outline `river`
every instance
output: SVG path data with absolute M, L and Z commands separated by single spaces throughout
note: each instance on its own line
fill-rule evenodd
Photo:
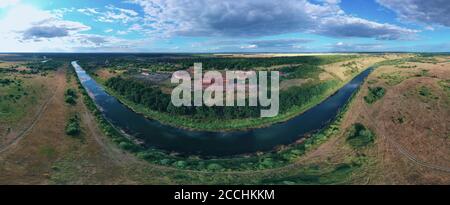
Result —
M 315 106 L 303 113 L 285 122 L 274 124 L 268 127 L 241 131 L 220 132 L 192 131 L 163 124 L 155 120 L 147 119 L 143 115 L 136 113 L 118 101 L 115 97 L 110 95 L 78 65 L 75 60 L 72 63 L 75 69 L 80 82 L 100 109 L 106 119 L 119 129 L 143 142 L 143 146 L 190 155 L 215 156 L 225 156 L 242 154 L 273 150 L 277 146 L 290 144 L 302 138 L 306 134 L 321 129 L 333 120 L 334 120 L 339 111 L 348 101 L 352 95 L 364 81 L 373 69 L 371 68 L 367 69 L 358 75 L 332 95 L 319 104 Z

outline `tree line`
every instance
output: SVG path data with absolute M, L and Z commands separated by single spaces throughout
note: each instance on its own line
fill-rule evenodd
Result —
M 171 95 L 167 94 L 161 92 L 160 88 L 137 81 L 133 79 L 127 79 L 120 77 L 114 77 L 106 80 L 106 86 L 112 89 L 116 92 L 134 103 L 142 105 L 152 110 L 177 115 L 184 115 L 200 119 L 212 118 L 221 119 L 233 119 L 255 117 L 259 116 L 261 107 L 259 106 L 254 107 L 246 106 L 239 107 L 215 106 L 207 107 L 209 106 L 201 106 L 197 107 L 191 106 L 187 106 L 175 107 L 171 102 Z
M 187 106 L 175 107 L 171 102 L 171 96 L 162 92 L 159 87 L 142 83 L 136 80 L 119 77 L 114 77 L 106 80 L 106 86 L 110 88 L 120 95 L 137 104 L 142 105 L 154 111 L 164 112 L 173 115 L 180 115 L 192 117 L 198 119 L 232 119 L 255 118 L 260 116 L 260 109 L 267 109 L 267 107 L 259 106 L 248 106 L 248 102 L 246 102 L 246 106 L 200 106 L 196 107 L 192 106 Z M 281 113 L 289 111 L 293 107 L 300 107 L 310 102 L 315 99 L 319 99 L 318 96 L 337 85 L 337 81 L 327 81 L 325 82 L 308 84 L 301 87 L 292 87 L 289 89 L 280 93 L 280 111 Z
M 33 70 L 45 71 L 50 70 L 55 70 L 63 65 L 64 64 L 60 61 L 53 60 L 49 60 L 45 62 L 37 61 L 26 63 L 26 67 L 27 67 Z
M 223 70 L 227 69 L 232 70 L 245 70 L 252 69 L 256 67 L 260 67 L 265 68 L 273 66 L 293 64 L 312 65 L 322 65 L 347 60 L 354 58 L 356 56 L 350 55 L 313 56 L 276 57 L 268 58 L 256 58 L 234 57 L 188 56 L 138 56 L 128 55 L 130 56 L 118 56 L 115 58 L 110 58 L 107 56 L 102 56 L 98 58 L 86 58 L 79 61 L 82 62 L 89 62 L 91 67 L 111 67 L 117 69 L 143 68 L 148 69 L 154 69 L 170 71 L 186 69 L 193 66 L 194 63 L 202 63 L 204 69 L 210 69 Z

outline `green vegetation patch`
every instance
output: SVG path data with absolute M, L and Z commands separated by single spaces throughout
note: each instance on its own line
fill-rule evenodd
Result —
M 379 78 L 385 80 L 387 84 L 391 86 L 396 85 L 409 78 L 409 76 L 401 75 L 403 74 L 399 71 L 395 72 L 389 73 L 384 73 L 379 76 Z
M 52 60 L 49 60 L 45 61 L 37 61 L 26 63 L 25 66 L 33 70 L 38 71 L 48 71 L 55 70 L 63 65 L 64 64 L 60 61 Z
M 149 69 L 152 71 L 171 71 L 187 69 L 193 66 L 194 63 L 202 62 L 204 70 L 247 70 L 255 68 L 269 68 L 273 66 L 290 65 L 298 64 L 307 65 L 321 65 L 354 59 L 358 57 L 358 55 L 335 55 L 313 56 L 278 57 L 266 58 L 228 57 L 200 56 L 178 56 L 175 58 L 172 56 L 155 56 L 158 54 L 135 57 L 137 56 L 128 56 L 112 58 L 108 58 L 107 56 L 96 56 L 95 59 L 88 59 L 80 60 L 79 65 L 88 70 L 94 69 L 101 67 L 108 67 L 114 69 L 122 70 L 127 69 L 126 73 L 128 73 L 132 67 L 131 73 L 136 72 L 140 69 Z
M 371 79 L 366 82 L 369 84 L 374 84 L 378 82 L 378 80 L 376 79 Z
M 65 98 L 65 102 L 71 105 L 75 105 L 76 104 L 76 100 L 78 97 L 76 93 L 76 90 L 71 88 L 68 88 L 65 92 L 64 94 Z
M 419 77 L 425 77 L 429 76 L 429 70 L 423 69 L 420 71 L 414 76 Z
M 0 86 L 3 86 L 1 87 L 5 86 L 9 86 L 9 85 L 14 83 L 16 81 L 6 78 L 4 79 L 0 79 Z
M 28 79 L 24 81 L 23 79 L 18 77 L 13 74 L 0 73 L 0 122 L 4 123 L 17 121 L 27 114 L 29 108 L 36 105 L 37 99 L 38 96 L 45 91 L 42 85 L 37 85 L 33 79 L 28 80 Z
M 364 96 L 365 103 L 372 104 L 383 97 L 385 95 L 386 91 L 383 87 L 368 87 L 368 91 L 369 91 L 367 96 Z
M 281 80 L 288 79 L 294 79 L 298 78 L 305 79 L 309 78 L 318 79 L 319 74 L 324 70 L 317 65 L 300 65 L 298 66 L 293 66 L 285 67 L 278 70 L 282 73 Z
M 81 131 L 80 124 L 80 117 L 79 119 L 78 115 L 75 115 L 69 119 L 66 125 L 65 130 L 66 134 L 71 136 L 75 136 L 79 135 Z
M 300 172 L 292 176 L 274 177 L 262 180 L 260 184 L 283 184 L 287 185 L 300 184 L 336 184 L 345 183 L 345 181 L 348 181 L 351 175 L 356 169 L 360 168 L 360 165 L 355 163 L 343 163 L 333 166 L 321 167 L 317 165 L 312 165 L 305 168 L 302 168 Z
M 42 146 L 44 147 L 40 147 L 39 152 L 39 154 L 48 158 L 52 158 L 56 156 L 56 151 L 53 147 L 46 145 Z
M 432 90 L 429 87 L 425 86 L 420 86 L 417 90 L 417 91 L 419 95 L 423 101 L 428 102 L 430 100 L 434 100 L 439 99 L 439 97 L 433 94 Z
M 445 91 L 449 93 L 450 93 L 450 80 L 440 80 L 438 83 L 438 85 L 442 87 L 444 90 Z
M 349 62 L 341 65 L 344 67 L 348 68 L 344 73 L 345 76 L 349 76 L 357 74 L 359 71 L 357 63 L 354 61 L 350 61 L 352 62 Z
M 375 139 L 375 134 L 370 130 L 360 123 L 355 123 L 357 124 L 352 125 L 348 132 L 346 141 L 348 142 L 350 146 L 356 149 L 362 148 L 367 146 L 373 143 Z
M 387 60 L 379 62 L 373 65 L 373 67 L 390 66 L 398 66 L 403 64 L 407 62 L 408 61 L 404 58 L 401 59 Z

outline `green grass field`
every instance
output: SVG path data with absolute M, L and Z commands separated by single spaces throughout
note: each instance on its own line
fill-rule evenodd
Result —
M 17 74 L 10 74 L 0 73 L 0 80 L 5 82 L 9 81 L 11 83 L 0 83 L 0 122 L 7 123 L 12 123 L 16 122 L 24 117 L 30 109 L 32 107 L 36 104 L 41 95 L 46 92 L 44 84 L 41 81 L 34 79 L 36 77 L 24 76 Z

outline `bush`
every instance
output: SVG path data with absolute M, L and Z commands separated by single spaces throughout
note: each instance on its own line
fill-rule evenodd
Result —
M 209 171 L 219 171 L 223 169 L 223 168 L 220 164 L 214 163 L 212 163 L 208 165 L 207 168 Z
M 76 100 L 78 96 L 77 95 L 75 90 L 71 88 L 70 88 L 66 90 L 64 96 L 65 94 L 65 102 L 69 104 L 74 105 L 76 104 Z
M 71 96 L 65 96 L 65 102 L 71 105 L 75 105 L 76 104 L 76 100 Z
M 69 120 L 66 126 L 65 131 L 67 135 L 74 136 L 79 135 L 81 131 L 79 123 L 79 117 L 76 115 L 69 119 Z
M 386 91 L 385 90 L 383 87 L 377 87 L 373 88 L 368 86 L 369 92 L 367 96 L 364 96 L 364 100 L 369 104 L 372 104 L 384 96 Z
M 174 164 L 175 167 L 180 168 L 186 168 L 188 164 L 186 161 L 180 160 L 181 161 L 176 161 Z
M 73 89 L 72 88 L 68 88 L 65 92 L 65 95 L 74 97 L 75 99 L 77 96 L 76 91 Z
M 419 94 L 422 96 L 423 96 L 427 97 L 432 96 L 432 92 L 431 91 L 428 87 L 424 86 L 421 86 L 418 90 Z
M 346 141 L 354 148 L 361 148 L 373 143 L 375 138 L 375 135 L 368 129 L 363 125 L 359 123 L 355 123 L 350 129 L 348 133 Z

